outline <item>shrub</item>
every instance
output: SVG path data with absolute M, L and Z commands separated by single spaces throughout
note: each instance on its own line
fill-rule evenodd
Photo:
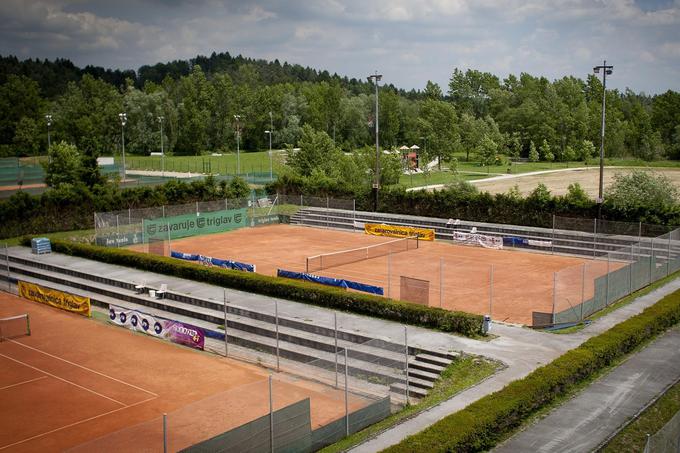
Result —
M 311 283 L 231 270 L 202 266 L 171 258 L 152 255 L 121 249 L 114 249 L 60 240 L 52 240 L 52 246 L 55 251 L 108 263 L 116 264 L 148 271 L 207 283 L 294 301 L 376 317 L 403 323 L 474 337 L 481 333 L 482 316 L 428 307 L 371 295 L 355 293 L 336 288 L 326 287 Z M 30 239 L 24 238 L 22 242 L 25 246 L 30 244 Z
M 426 451 L 430 452 L 445 451 L 467 452 L 488 450 L 513 431 L 532 415 L 558 398 L 566 394 L 578 384 L 591 377 L 644 342 L 680 322 L 680 291 L 676 291 L 634 317 L 587 341 L 577 348 L 566 353 L 550 363 L 536 370 L 524 378 L 510 383 L 506 387 L 475 402 L 464 409 L 448 416 L 421 432 L 405 439 L 398 444 L 384 451 L 392 452 Z

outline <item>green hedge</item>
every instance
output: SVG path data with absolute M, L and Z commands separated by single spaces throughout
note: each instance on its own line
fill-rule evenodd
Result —
M 108 263 L 121 265 L 161 274 L 168 275 L 280 298 L 376 317 L 422 327 L 430 328 L 472 337 L 480 335 L 482 323 L 482 316 L 460 312 L 456 312 L 393 300 L 377 296 L 361 294 L 301 281 L 285 279 L 252 273 L 202 266 L 180 260 L 121 249 L 109 248 L 60 240 L 52 240 L 52 247 L 54 251 Z M 30 246 L 30 239 L 24 238 L 22 243 Z
M 528 417 L 566 393 L 575 386 L 631 351 L 642 343 L 680 322 L 680 291 L 676 291 L 634 317 L 587 341 L 579 347 L 566 353 L 549 364 L 537 369 L 526 377 L 511 383 L 504 388 L 479 400 L 460 411 L 448 416 L 421 432 L 405 439 L 400 443 L 385 450 L 391 452 L 427 451 L 431 453 L 441 451 L 470 452 L 488 450 L 522 424 Z

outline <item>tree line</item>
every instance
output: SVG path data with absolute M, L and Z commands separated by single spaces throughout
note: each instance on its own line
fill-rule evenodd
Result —
M 265 131 L 272 130 L 272 141 L 275 148 L 297 147 L 302 139 L 304 125 L 329 136 L 335 148 L 349 152 L 374 143 L 374 93 L 370 83 L 290 64 L 216 54 L 210 56 L 144 67 L 136 71 L 106 70 L 94 67 L 78 68 L 67 60 L 19 60 L 14 57 L 0 57 L 0 107 L 5 114 L 0 119 L 0 156 L 45 155 L 47 144 L 46 114 L 52 115 L 51 140 L 64 141 L 93 156 L 120 152 L 123 131 L 117 114 L 126 111 L 128 120 L 124 128 L 126 152 L 141 155 L 161 150 L 160 118 L 162 118 L 164 151 L 178 155 L 234 151 L 238 132 L 242 150 L 267 149 L 269 138 Z M 440 157 L 445 163 L 460 152 L 485 164 L 497 163 L 507 156 L 539 160 L 572 160 L 590 158 L 598 148 L 603 89 L 600 80 L 592 74 L 583 79 L 571 76 L 552 81 L 528 74 L 510 75 L 504 79 L 483 71 L 454 69 L 446 91 L 430 80 L 422 90 L 406 92 L 389 85 L 379 87 L 380 143 L 385 149 L 418 143 L 425 158 Z M 649 160 L 680 157 L 680 93 L 671 90 L 652 96 L 627 90 L 607 90 L 607 137 L 604 155 L 611 157 L 633 157 Z

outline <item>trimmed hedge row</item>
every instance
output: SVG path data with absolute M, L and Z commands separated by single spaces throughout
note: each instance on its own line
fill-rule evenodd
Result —
M 175 259 L 121 249 L 109 248 L 61 240 L 52 240 L 52 247 L 54 251 L 108 263 L 121 265 L 161 274 L 168 275 L 280 298 L 366 315 L 407 324 L 475 337 L 481 334 L 482 316 L 461 312 L 456 312 L 393 300 L 371 295 L 350 292 L 337 288 L 327 287 L 307 282 L 279 278 L 252 273 L 202 266 Z M 23 238 L 22 243 L 30 246 L 30 238 Z
M 615 326 L 604 333 L 590 339 L 577 348 L 566 353 L 549 364 L 537 369 L 526 377 L 511 383 L 504 388 L 479 400 L 460 411 L 448 416 L 426 429 L 385 450 L 392 453 L 419 451 L 437 452 L 441 451 L 472 452 L 487 450 L 491 448 L 533 414 L 567 392 L 579 383 L 590 377 L 644 342 L 680 322 L 680 291 L 676 291 L 634 317 Z

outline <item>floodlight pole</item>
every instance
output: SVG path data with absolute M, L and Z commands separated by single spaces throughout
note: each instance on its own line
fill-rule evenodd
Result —
M 237 176 L 239 176 L 241 172 L 240 169 L 240 123 L 241 115 L 234 115 L 234 119 L 236 120 L 237 127 L 236 125 L 237 143 Z
M 161 150 L 161 158 L 162 176 L 164 176 L 164 153 L 163 132 L 163 124 L 164 118 L 163 116 L 159 116 L 157 117 L 159 124 L 160 122 L 160 130 Z
M 123 177 L 123 181 L 125 181 L 126 177 L 125 153 L 125 143 L 124 128 L 127 122 L 127 117 L 126 113 L 119 113 L 119 117 L 121 124 L 122 146 L 122 155 Z
M 52 115 L 50 114 L 46 114 L 45 116 L 47 127 L 48 151 L 48 156 L 50 163 L 51 161 L 51 155 L 49 154 L 51 147 L 51 141 L 50 128 L 52 124 Z
M 602 100 L 601 131 L 600 154 L 599 188 L 597 201 L 598 205 L 598 218 L 601 218 L 601 213 L 603 201 L 603 184 L 604 162 L 604 151 L 605 129 L 606 99 L 606 76 L 612 74 L 613 66 L 606 64 L 606 60 L 604 60 L 603 65 L 598 65 L 593 68 L 594 73 L 598 73 L 602 70 L 603 93 Z
M 270 181 L 274 180 L 273 179 L 273 174 L 272 153 L 272 144 L 273 122 L 273 118 L 271 110 L 269 113 L 270 119 L 269 140 L 269 149 L 270 171 Z
M 375 176 L 373 185 L 374 203 L 374 211 L 377 211 L 378 207 L 380 180 L 380 165 L 379 160 L 380 156 L 379 149 L 379 109 L 378 86 L 378 82 L 382 79 L 382 75 L 378 74 L 377 71 L 373 75 L 369 75 L 367 79 L 374 82 L 375 88 L 375 127 L 376 149 L 376 163 Z

